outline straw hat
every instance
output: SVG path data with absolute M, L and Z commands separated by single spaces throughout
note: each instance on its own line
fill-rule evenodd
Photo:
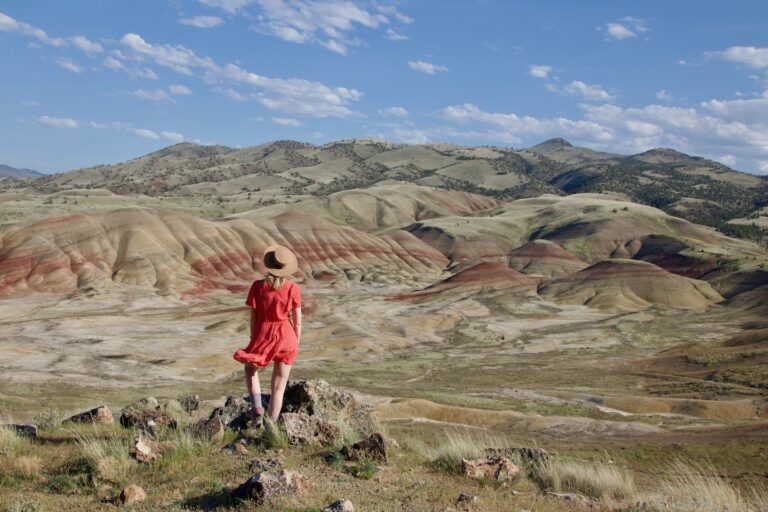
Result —
M 277 277 L 287 277 L 291 275 L 297 270 L 298 266 L 297 258 L 292 251 L 280 245 L 274 245 L 267 248 L 264 253 L 263 262 L 268 272 Z

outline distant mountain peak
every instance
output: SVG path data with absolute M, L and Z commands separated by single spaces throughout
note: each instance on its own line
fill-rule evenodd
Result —
M 35 178 L 43 176 L 43 174 L 37 171 L 28 169 L 20 169 L 9 166 L 8 165 L 0 164 L 0 178 L 6 178 L 4 177 L 19 179 L 31 178 Z
M 541 146 L 545 145 L 552 146 L 573 147 L 573 145 L 568 141 L 562 138 L 556 137 L 557 138 L 552 138 L 545 141 L 536 146 Z

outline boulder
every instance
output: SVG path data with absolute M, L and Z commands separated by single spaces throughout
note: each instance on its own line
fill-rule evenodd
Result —
M 99 406 L 87 411 L 76 414 L 68 418 L 65 422 L 80 423 L 105 424 L 110 424 L 114 423 L 114 418 L 109 408 L 105 406 Z
M 354 512 L 355 510 L 353 505 L 351 501 L 346 499 L 341 499 L 323 508 L 320 512 Z
M 508 482 L 514 480 L 521 471 L 509 458 L 503 457 L 489 457 L 487 458 L 470 460 L 462 459 L 461 466 L 462 473 L 468 477 L 478 479 L 486 478 L 492 480 L 500 482 Z
M 120 418 L 120 422 L 123 427 L 130 428 L 135 428 L 152 436 L 156 436 L 162 428 L 177 428 L 177 422 L 163 411 L 157 410 L 136 410 L 126 411 L 124 410 Z
M 178 401 L 181 405 L 182 409 L 189 414 L 198 410 L 200 405 L 200 396 L 196 395 L 190 395 L 184 396 L 179 398 Z
M 344 421 L 364 435 L 370 435 L 378 431 L 378 423 L 373 406 L 358 404 L 351 393 L 333 387 L 326 380 L 318 379 L 314 380 L 290 381 L 286 387 L 283 404 L 283 412 L 294 413 L 304 413 L 330 421 Z
M 124 408 L 121 412 L 123 413 L 135 411 L 156 410 L 159 408 L 159 404 L 157 400 L 153 397 L 149 396 L 138 400 L 130 404 Z
M 218 417 L 210 419 L 202 419 L 187 426 L 186 430 L 193 438 L 203 440 L 208 440 L 214 443 L 220 442 L 224 436 L 224 426 L 221 420 Z
M 291 444 L 328 445 L 334 444 L 340 440 L 342 436 L 340 428 L 332 423 L 321 418 L 304 413 L 283 413 L 279 420 L 288 437 Z
M 249 400 L 239 395 L 231 395 L 226 398 L 225 406 L 215 408 L 212 412 L 209 419 L 217 418 L 227 427 L 237 430 L 243 430 L 247 428 L 248 420 L 248 412 L 253 410 Z
M 37 428 L 35 425 L 27 424 L 12 424 L 8 426 L 15 431 L 19 435 L 32 438 L 37 438 Z
M 317 378 L 316 380 L 304 380 L 289 382 L 285 391 L 283 405 L 283 411 L 293 413 L 304 413 L 328 420 L 336 420 L 348 417 L 357 405 L 351 393 L 334 388 L 326 381 Z
M 135 485 L 129 485 L 123 489 L 119 495 L 119 499 L 122 504 L 126 506 L 130 506 L 136 503 L 144 501 L 147 497 L 146 493 L 142 487 Z
M 359 461 L 364 459 L 368 459 L 386 463 L 387 461 L 387 445 L 386 441 L 381 433 L 374 433 L 374 434 L 359 442 L 346 446 L 341 449 L 341 454 L 349 460 Z
M 301 494 L 310 488 L 310 484 L 309 478 L 294 471 L 285 469 L 274 472 L 270 471 L 264 472 L 252 477 L 248 480 L 236 488 L 232 493 L 233 498 L 241 500 L 251 499 L 259 503 L 271 501 L 281 496 Z

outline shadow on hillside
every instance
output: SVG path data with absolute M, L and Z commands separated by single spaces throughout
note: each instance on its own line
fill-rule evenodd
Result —
M 231 508 L 237 505 L 238 501 L 233 498 L 230 490 L 225 488 L 217 491 L 213 491 L 194 497 L 185 499 L 182 506 L 186 509 L 195 510 L 214 510 L 222 508 Z

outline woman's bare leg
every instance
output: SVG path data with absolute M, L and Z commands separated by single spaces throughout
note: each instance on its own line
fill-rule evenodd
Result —
M 271 384 L 271 395 L 268 408 L 268 415 L 270 419 L 277 420 L 281 411 L 284 393 L 292 366 L 278 361 L 274 362 Z
M 245 369 L 246 383 L 252 406 L 255 408 L 257 414 L 263 414 L 263 408 L 261 402 L 261 392 L 259 378 L 257 372 L 258 368 L 250 364 L 246 364 Z

